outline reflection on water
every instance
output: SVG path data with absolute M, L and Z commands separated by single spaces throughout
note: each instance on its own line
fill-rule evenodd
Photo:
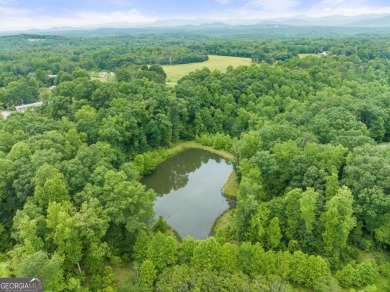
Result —
M 220 163 L 222 159 L 218 156 L 198 149 L 189 149 L 170 158 L 159 165 L 153 173 L 143 178 L 142 181 L 148 188 L 152 188 L 159 196 L 168 194 L 173 190 L 178 190 L 184 187 L 188 184 L 189 174 L 200 168 L 203 164 L 207 164 L 210 159 L 214 160 L 218 163 Z
M 156 200 L 154 208 L 157 217 L 162 215 L 168 223 L 183 237 L 189 235 L 198 239 L 203 239 L 207 237 L 216 218 L 224 211 L 228 208 L 228 203 L 221 193 L 221 189 L 228 176 L 232 170 L 232 166 L 218 156 L 198 149 L 189 149 L 172 157 L 166 161 L 160 164 L 152 174 L 143 178 L 141 182 L 149 188 L 153 188 L 159 196 Z

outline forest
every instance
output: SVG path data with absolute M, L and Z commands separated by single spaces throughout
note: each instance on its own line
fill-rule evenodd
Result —
M 150 34 L 87 36 L 61 35 L 17 35 L 0 37 L 0 107 L 13 113 L 0 122 L 0 277 L 41 277 L 48 291 L 390 291 L 390 38 L 382 33 L 352 33 L 348 35 L 281 34 L 252 37 L 243 33 L 237 38 L 220 36 L 186 32 Z M 146 190 L 139 180 L 170 154 L 169 147 L 194 140 L 208 146 L 224 150 L 235 156 L 233 164 L 238 186 L 235 207 L 230 210 L 229 223 L 204 241 L 187 237 L 179 240 L 169 234 L 167 224 L 162 220 L 154 221 L 153 203 L 156 196 L 153 190 Z M 209 55 L 250 57 L 254 63 L 250 66 L 229 67 L 225 72 L 202 69 L 185 76 L 173 87 L 166 85 L 166 75 L 161 65 L 207 61 Z M 12 112 L 16 106 L 42 100 L 43 105 L 23 112 Z M 115 78 L 104 82 L 92 76 L 101 71 L 115 72 Z

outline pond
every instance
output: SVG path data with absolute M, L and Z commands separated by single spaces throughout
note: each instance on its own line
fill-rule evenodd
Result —
M 232 165 L 217 155 L 198 149 L 188 149 L 172 157 L 158 165 L 155 171 L 151 174 L 142 178 L 141 182 L 149 189 L 154 189 L 158 196 L 155 202 L 154 207 L 156 217 L 163 216 L 167 223 L 177 231 L 182 238 L 190 236 L 196 239 L 203 239 L 207 238 L 215 221 L 229 206 L 227 199 L 223 196 L 221 190 L 229 175 L 233 170 Z

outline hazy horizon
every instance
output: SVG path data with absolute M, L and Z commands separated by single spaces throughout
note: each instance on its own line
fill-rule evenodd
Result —
M 188 19 L 206 18 L 214 20 L 257 19 L 262 19 L 282 17 L 290 17 L 296 15 L 305 15 L 311 17 L 317 17 L 333 15 L 340 15 L 351 16 L 367 14 L 381 14 L 390 13 L 390 2 L 383 0 L 358 0 L 354 1 L 346 0 L 324 0 L 320 1 L 304 0 L 199 0 L 189 0 L 185 2 L 177 0 L 164 1 L 138 0 L 129 1 L 123 0 L 93 0 L 79 1 L 71 0 L 64 2 L 49 0 L 34 1 L 28 2 L 20 0 L 0 0 L 0 31 L 21 30 L 37 28 L 37 29 L 67 26 L 76 27 L 116 22 L 137 23 L 151 23 L 159 20 L 176 19 Z

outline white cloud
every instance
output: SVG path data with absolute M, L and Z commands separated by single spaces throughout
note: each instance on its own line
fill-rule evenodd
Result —
M 377 14 L 390 13 L 390 5 L 382 7 L 374 7 L 369 5 L 366 0 L 357 0 L 353 1 L 343 0 L 322 0 L 319 4 L 304 12 L 307 15 L 316 17 L 318 16 L 339 15 L 352 16 L 366 14 Z
M 308 16 L 317 17 L 333 15 L 343 15 L 350 16 L 368 14 L 379 14 L 390 13 L 390 4 L 386 7 L 374 7 L 369 4 L 369 0 L 325 0 L 317 1 L 308 8 L 302 8 L 301 0 L 246 0 L 244 5 L 240 8 L 235 10 L 224 10 L 214 15 L 215 19 L 228 19 L 233 20 L 238 18 L 245 19 L 258 19 L 277 18 L 290 17 L 299 14 L 304 14 Z
M 344 0 L 325 0 L 321 2 L 324 4 L 336 4 L 341 3 L 346 1 Z
M 9 16 L 19 16 L 28 15 L 29 13 L 29 11 L 25 9 L 12 7 L 13 6 L 2 5 L 4 4 L 0 3 L 0 20 Z
M 11 0 L 0 0 L 0 5 L 9 5 L 13 2 L 15 1 Z
M 215 0 L 216 3 L 220 4 L 225 5 L 231 2 L 231 0 Z
M 5 31 L 20 30 L 32 28 L 46 28 L 66 26 L 75 27 L 94 24 L 100 24 L 118 22 L 138 23 L 145 22 L 153 22 L 155 19 L 145 16 L 138 11 L 134 9 L 127 11 L 119 11 L 106 13 L 98 12 L 79 12 L 72 15 L 59 17 L 46 15 L 42 15 L 41 11 L 11 8 L 10 7 L 0 6 L 0 31 Z
M 155 20 L 145 16 L 136 9 L 132 9 L 128 11 L 117 11 L 105 14 L 100 12 L 86 12 L 76 13 L 76 17 L 74 19 L 76 22 L 84 24 L 93 23 L 122 22 L 136 23 L 143 22 L 147 22 Z
M 370 14 L 386 14 L 390 13 L 390 6 L 388 7 L 375 8 L 375 7 L 362 6 L 360 7 L 339 7 L 334 9 L 326 7 L 319 9 L 314 9 L 308 10 L 308 11 L 304 13 L 309 16 L 317 17 L 333 15 L 355 16 L 359 15 Z
M 247 0 L 245 6 L 243 7 L 254 9 L 260 9 L 268 11 L 285 11 L 290 9 L 300 4 L 299 1 L 295 0 Z
M 243 6 L 240 8 L 232 10 L 227 9 L 213 14 L 213 18 L 218 19 L 228 19 L 233 20 L 238 18 L 245 19 L 262 19 L 278 17 L 287 17 L 297 13 L 292 12 L 300 3 L 298 0 L 245 0 Z
M 318 4 L 312 4 L 310 8 L 302 9 L 303 0 L 242 0 L 242 7 L 234 9 L 229 9 L 229 3 L 233 3 L 233 0 L 212 0 L 225 6 L 219 11 L 206 11 L 202 17 L 209 17 L 210 19 L 221 20 L 228 19 L 232 20 L 243 19 L 261 19 L 285 17 L 296 15 L 297 13 L 315 17 L 339 14 L 346 15 L 351 15 L 390 13 L 390 4 L 386 7 L 374 7 L 368 3 L 371 0 L 324 0 L 312 1 Z M 123 3 L 124 7 L 126 3 L 129 9 L 113 12 L 99 12 L 95 11 L 81 12 L 71 12 L 56 18 L 56 11 L 49 11 L 42 9 L 26 9 L 16 5 L 14 0 L 0 0 L 0 31 L 9 30 L 20 30 L 32 28 L 45 28 L 66 26 L 77 27 L 86 25 L 118 22 L 139 23 L 151 22 L 157 20 L 157 18 L 148 17 L 136 9 L 130 9 L 129 5 L 132 2 L 125 0 L 111 0 L 117 3 Z M 193 15 L 192 17 L 196 19 L 200 15 Z

